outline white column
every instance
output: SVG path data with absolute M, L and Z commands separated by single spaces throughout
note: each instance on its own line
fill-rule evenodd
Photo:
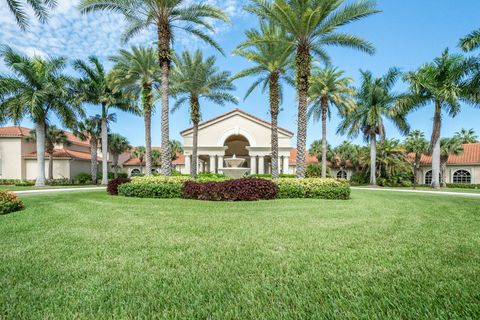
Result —
M 215 156 L 210 155 L 209 160 L 210 158 L 209 165 L 209 170 L 211 173 L 215 173 Z
M 256 156 L 251 156 L 250 159 L 250 170 L 251 168 L 250 174 L 255 174 L 257 173 L 256 164 Z
M 283 158 L 283 174 L 288 174 L 289 172 L 289 157 L 285 156 Z
M 182 173 L 186 174 L 190 174 L 191 164 L 191 157 L 190 155 L 186 155 L 185 158 L 185 172 Z
M 265 165 L 264 162 L 264 156 L 259 156 L 258 161 L 258 174 L 264 174 L 264 169 Z
M 223 165 L 223 163 L 224 157 L 219 155 L 217 158 L 218 162 L 218 167 L 217 165 L 218 173 L 222 173 Z

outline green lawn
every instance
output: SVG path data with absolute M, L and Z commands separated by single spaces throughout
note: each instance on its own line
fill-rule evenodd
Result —
M 284 200 L 247 203 L 221 203 L 180 200 L 156 200 L 110 197 L 101 192 L 86 192 L 24 196 L 26 210 L 0 217 L 0 319 L 37 318 L 91 319 L 158 318 L 173 319 L 313 319 L 317 318 L 422 319 L 480 318 L 480 199 L 354 190 L 350 201 Z
M 53 189 L 74 188 L 96 187 L 99 187 L 99 185 L 79 185 L 59 186 L 47 186 L 43 187 L 27 186 L 4 185 L 0 185 L 0 190 L 5 191 L 19 191 L 32 190 Z

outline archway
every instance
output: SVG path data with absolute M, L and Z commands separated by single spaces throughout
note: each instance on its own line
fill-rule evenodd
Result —
M 224 145 L 226 147 L 225 153 L 225 157 L 232 157 L 234 154 L 238 158 L 242 158 L 246 160 L 242 166 L 247 168 L 249 165 L 249 150 L 246 148 L 251 145 L 248 140 L 245 136 L 241 135 L 231 135 L 225 140 Z

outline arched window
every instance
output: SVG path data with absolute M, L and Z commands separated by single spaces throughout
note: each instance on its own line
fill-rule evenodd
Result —
M 468 184 L 472 183 L 471 182 L 471 173 L 465 170 L 457 170 L 453 175 L 453 183 Z
M 337 179 L 342 179 L 347 180 L 347 172 L 345 170 L 341 170 L 337 172 Z
M 433 175 L 432 170 L 430 170 L 426 172 L 425 177 L 425 184 L 427 185 L 431 185 L 432 183 L 432 177 Z M 442 176 L 440 172 L 439 177 L 440 182 L 442 182 Z
M 138 175 L 142 172 L 138 169 L 136 168 L 132 170 L 131 171 L 131 175 Z
M 151 173 L 156 174 L 154 173 L 158 173 L 157 169 L 153 168 L 151 169 Z

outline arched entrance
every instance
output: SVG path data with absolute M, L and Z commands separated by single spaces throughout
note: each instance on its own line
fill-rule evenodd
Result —
M 225 157 L 228 158 L 234 155 L 238 158 L 242 158 L 246 160 L 242 166 L 245 167 L 249 167 L 249 151 L 247 147 L 251 146 L 250 145 L 248 139 L 242 135 L 232 135 L 227 138 L 224 143 L 224 146 L 227 147 L 225 151 Z

